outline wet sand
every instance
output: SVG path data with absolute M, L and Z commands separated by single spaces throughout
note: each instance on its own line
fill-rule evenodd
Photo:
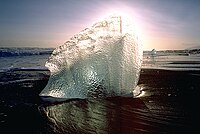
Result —
M 142 96 L 138 98 L 124 97 L 115 97 L 103 99 L 73 100 L 60 103 L 46 103 L 41 100 L 38 95 L 48 82 L 49 75 L 49 71 L 26 71 L 2 72 L 0 74 L 0 126 L 1 132 L 4 131 L 7 133 L 11 132 L 20 133 L 124 133 L 132 133 L 136 134 L 145 133 L 199 133 L 198 125 L 200 120 L 200 111 L 198 107 L 200 94 L 200 71 L 172 71 L 153 69 L 142 69 L 138 85 L 143 89 Z

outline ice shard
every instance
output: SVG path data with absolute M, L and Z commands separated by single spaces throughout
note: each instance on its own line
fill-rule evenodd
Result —
M 136 86 L 139 78 L 140 71 L 142 60 L 142 45 L 139 38 L 136 32 L 134 23 L 127 18 L 119 15 L 111 15 L 103 20 L 96 23 L 91 27 L 85 29 L 71 38 L 65 43 L 54 50 L 52 54 L 49 58 L 45 65 L 50 70 L 51 74 L 50 78 L 47 85 L 40 94 L 40 96 L 49 96 L 57 98 L 83 98 L 98 97 L 121 96 L 127 95 L 132 93 Z

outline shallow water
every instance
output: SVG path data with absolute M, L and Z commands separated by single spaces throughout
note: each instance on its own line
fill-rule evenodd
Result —
M 41 48 L 21 48 L 18 50 L 15 48 L 12 49 L 0 48 L 0 72 L 2 72 L 14 69 L 33 69 L 37 70 L 46 69 L 45 64 L 48 58 L 53 50 L 52 48 L 45 48 L 47 49 Z M 158 51 L 157 53 L 159 54 L 155 55 L 151 55 L 150 52 L 145 52 L 144 51 L 142 68 L 145 69 L 155 69 L 174 70 L 200 70 L 200 54 L 188 54 L 188 55 L 184 53 L 180 54 L 181 53 L 174 53 Z M 12 55 L 8 56 L 1 57 L 2 53 L 1 51 L 12 52 Z M 26 53 L 29 52 L 28 54 Z
M 156 69 L 173 70 L 181 71 L 182 70 L 200 70 L 200 56 L 198 55 L 193 54 L 193 55 L 186 56 L 184 55 L 166 55 L 156 56 L 144 55 L 143 58 L 143 64 L 142 68 Z

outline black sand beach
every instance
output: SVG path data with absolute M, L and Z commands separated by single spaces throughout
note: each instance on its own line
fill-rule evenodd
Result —
M 1 132 L 30 133 L 179 133 L 177 132 L 186 133 L 199 133 L 198 125 L 200 120 L 198 104 L 200 95 L 200 71 L 172 71 L 153 69 L 142 69 L 138 85 L 143 88 L 143 96 L 137 98 L 123 97 L 116 97 L 104 99 L 74 100 L 53 104 L 46 103 L 41 100 L 38 95 L 48 82 L 49 75 L 49 71 L 23 71 L 1 72 L 0 93 L 0 126 Z

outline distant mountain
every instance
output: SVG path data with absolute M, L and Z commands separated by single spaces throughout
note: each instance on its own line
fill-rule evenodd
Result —
M 200 54 L 200 46 L 193 46 L 195 47 L 191 47 L 184 50 L 188 51 L 188 53 L 193 54 Z
M 189 50 L 200 49 L 200 46 L 195 46 L 191 47 L 184 50 Z
M 176 54 L 181 55 L 185 55 L 196 54 L 200 54 L 200 46 L 196 47 L 193 47 L 181 50 L 160 50 L 156 51 L 156 55 L 167 55 L 165 54 L 170 55 L 168 54 L 173 55 L 178 55 Z M 152 51 L 144 51 L 144 53 L 142 54 L 147 55 L 152 54 Z

